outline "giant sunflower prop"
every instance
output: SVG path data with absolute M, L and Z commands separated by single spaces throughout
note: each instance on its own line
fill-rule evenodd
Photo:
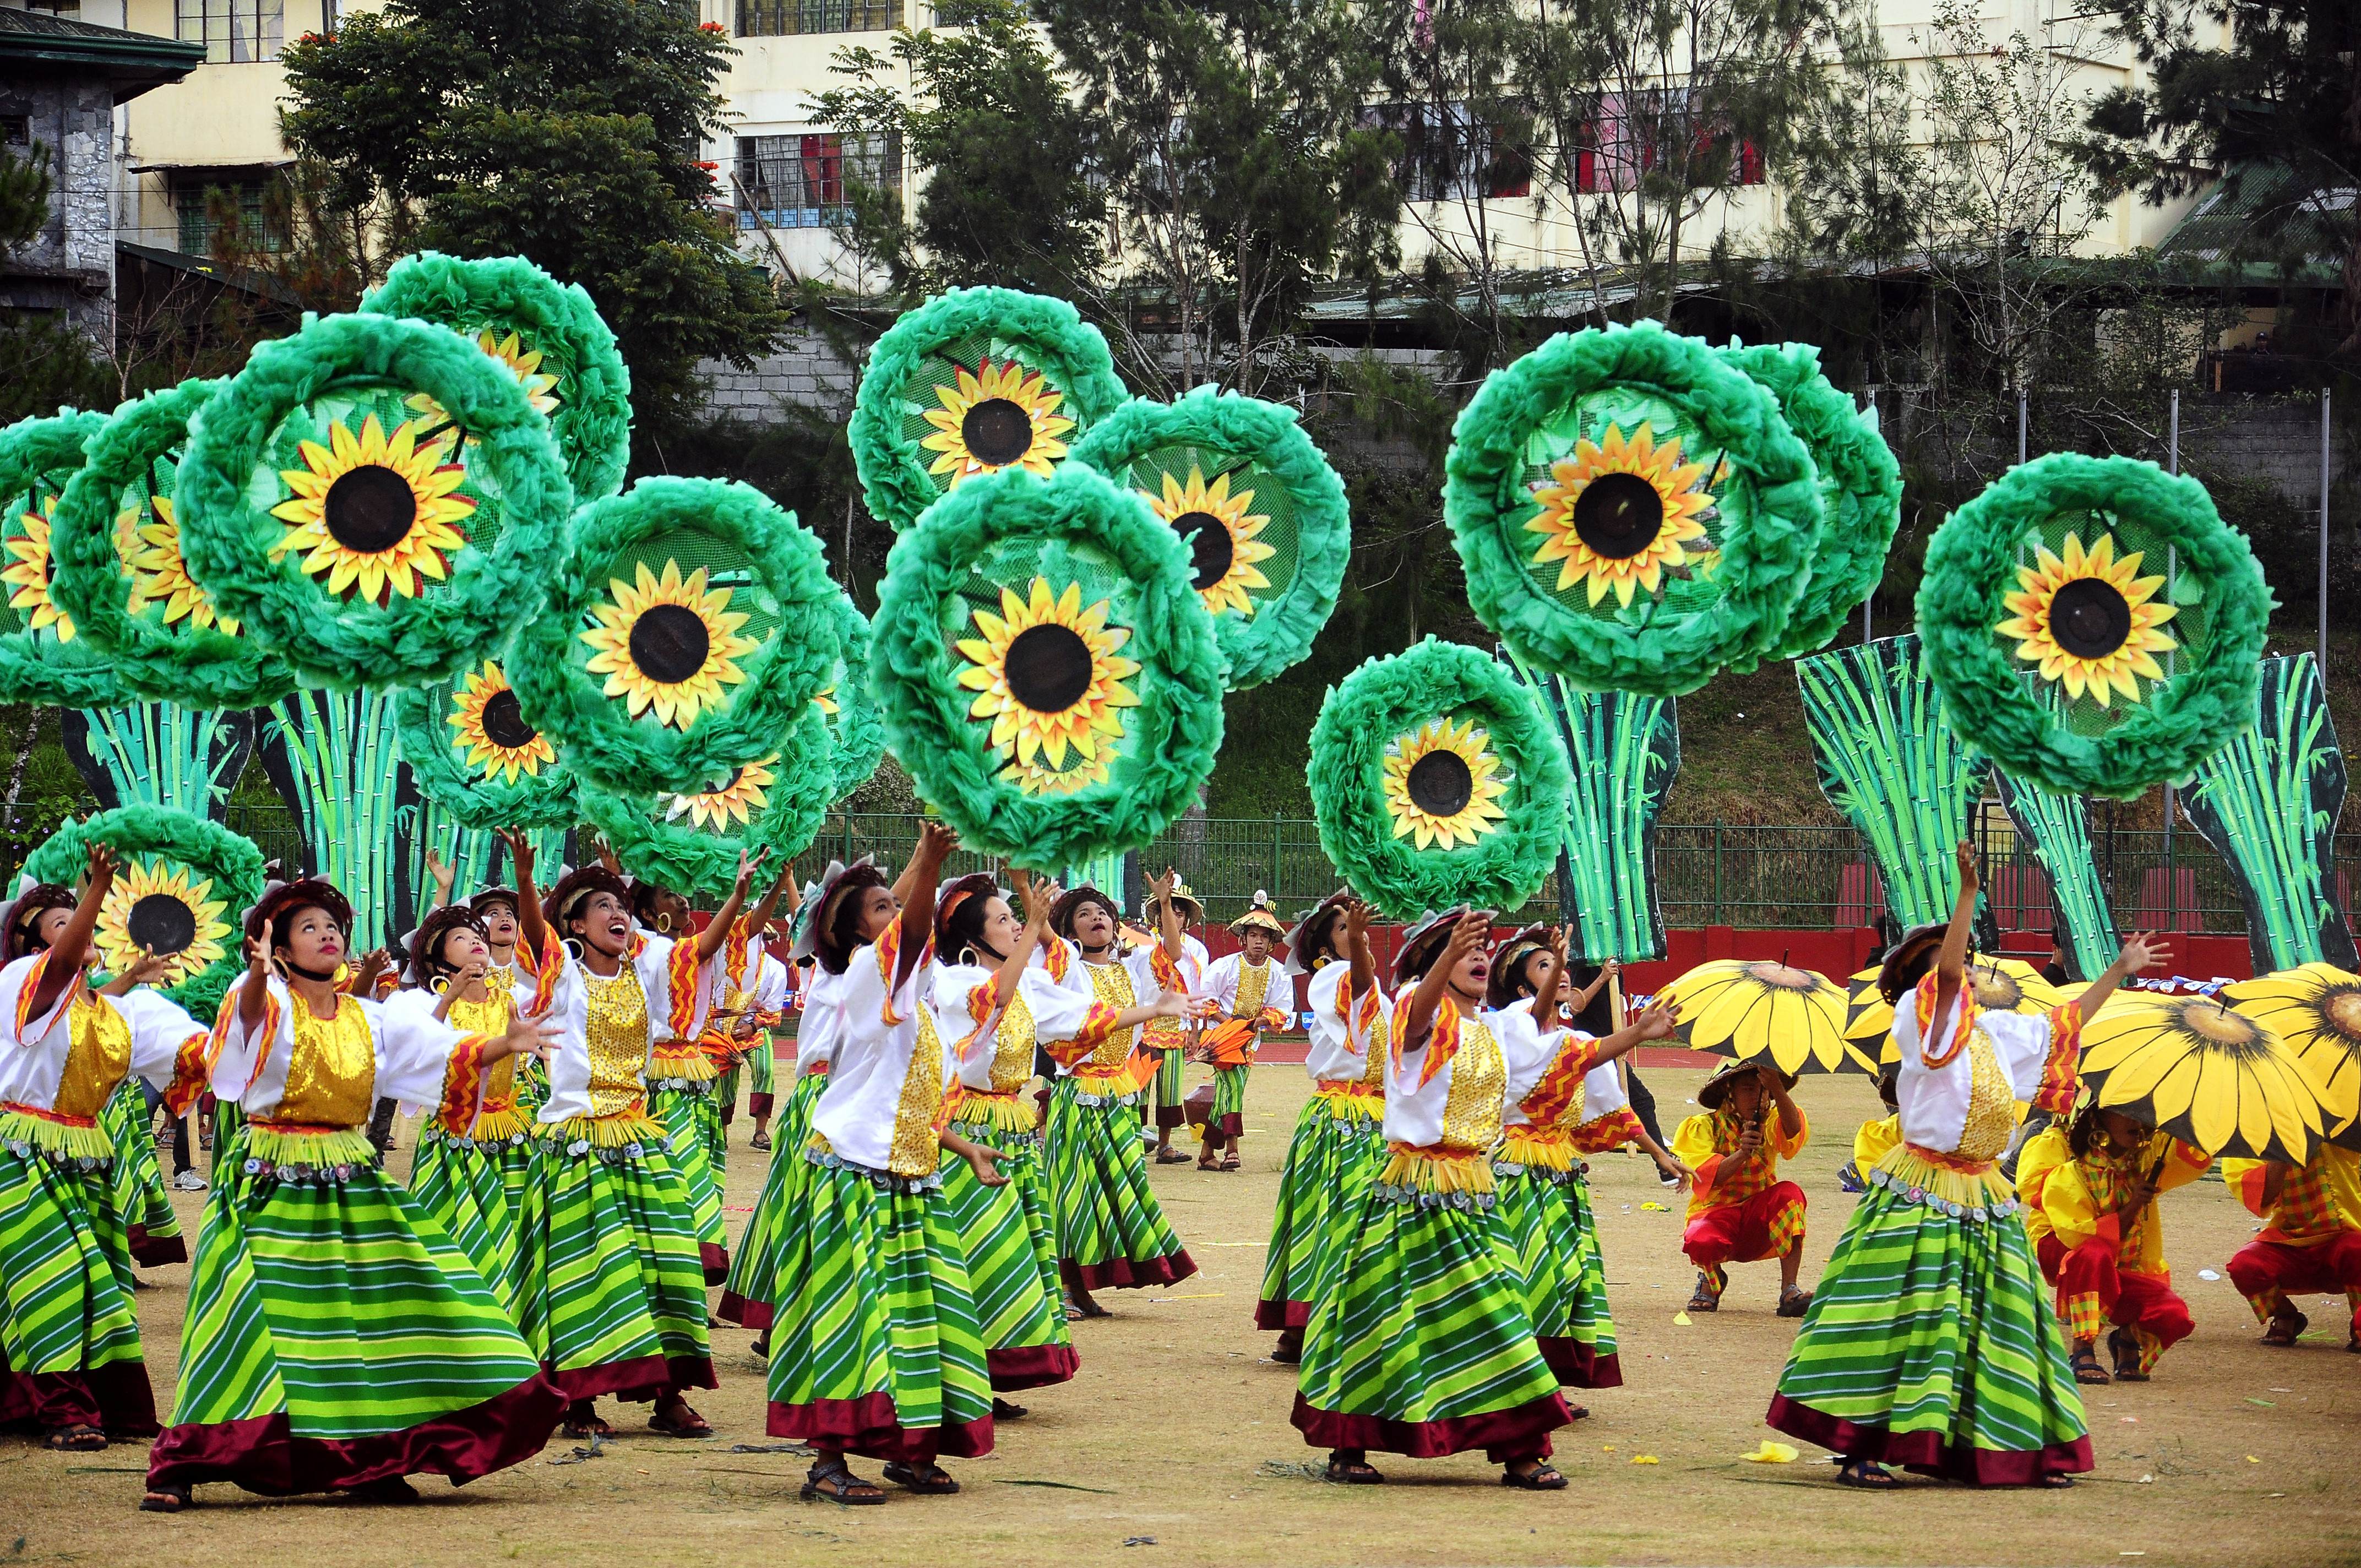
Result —
M 1103 336 L 1064 302 L 1001 288 L 952 290 L 901 317 L 874 345 L 859 388 L 848 435 L 871 512 L 897 529 L 908 529 L 928 506 L 954 488 L 1015 467 L 1046 477 L 1069 456 L 1071 444 L 1125 397 Z
M 125 685 L 137 695 L 197 708 L 240 709 L 269 706 L 293 688 L 294 675 L 283 660 L 263 651 L 235 617 L 223 614 L 184 561 L 173 492 L 193 417 L 225 384 L 218 380 L 192 380 L 123 405 L 90 441 L 86 461 L 60 499 L 54 540 L 56 596 L 92 645 L 113 660 Z
M 2323 1129 L 2323 1089 L 2290 1046 L 2262 1024 L 2209 997 L 2136 995 L 2114 1003 L 2083 1025 L 2080 1071 L 2097 1108 L 2118 1110 L 2213 1155 L 2305 1164 Z
M 2126 797 L 2187 776 L 2202 760 L 2254 722 L 2271 596 L 2243 538 L 2222 523 L 2202 485 L 2134 459 L 2054 454 L 2012 470 L 1946 521 L 1930 545 L 1916 609 L 1927 669 L 1960 736 L 2011 774 L 2062 791 Z
M 613 794 L 638 796 L 705 788 L 709 781 L 771 754 L 839 671 L 839 590 L 829 576 L 820 543 L 794 519 L 748 486 L 706 479 L 651 477 L 577 514 L 574 551 L 547 615 L 526 630 L 506 667 L 526 719 L 553 737 L 580 777 Z
M 434 322 L 461 334 L 518 382 L 534 411 L 548 421 L 578 506 L 620 491 L 630 454 L 630 379 L 611 332 L 580 286 L 560 283 L 520 256 L 467 260 L 426 251 L 396 261 L 383 283 L 362 299 L 361 312 Z M 477 438 L 464 422 L 455 422 L 431 393 L 420 391 L 407 401 L 435 440 L 449 447 Z
M 125 861 L 102 907 L 95 938 L 106 967 L 118 972 L 134 961 L 140 948 L 174 959 L 165 993 L 200 1019 L 214 1017 L 223 994 L 247 964 L 232 925 L 237 912 L 250 906 L 262 892 L 263 857 L 250 841 L 223 826 L 170 807 L 134 804 L 65 824 L 27 858 L 24 871 L 36 879 L 72 885 L 86 866 L 88 844 L 93 840 L 109 844 Z
M 1016 468 L 959 488 L 894 546 L 873 632 L 896 656 L 873 662 L 870 679 L 894 749 L 926 798 L 973 850 L 1039 866 L 1067 866 L 1146 844 L 1188 807 L 1209 772 L 1222 735 L 1219 655 L 1189 578 L 1186 550 L 1137 498 L 1086 467 L 1069 464 L 1046 481 Z
M 884 734 L 870 688 L 871 625 L 848 596 L 839 595 L 836 609 L 840 651 L 835 679 L 812 699 L 826 718 L 832 740 L 832 800 L 843 801 L 870 779 L 884 754 Z
M 1786 621 L 1807 583 L 1822 521 L 1817 479 L 1809 453 L 1788 429 L 1770 394 L 1701 343 L 1647 323 L 1556 336 L 1488 379 L 1456 422 L 1444 502 L 1477 616 L 1524 664 L 1588 688 L 1673 696 L 1697 688 L 1723 667 L 1743 672 L 1780 650 Z
M 489 656 L 521 626 L 540 620 L 563 540 L 571 493 L 547 426 L 515 378 L 465 337 L 421 321 L 355 313 L 311 320 L 296 335 L 258 345 L 246 367 L 208 401 L 179 470 L 173 507 L 184 564 L 217 609 L 284 656 L 305 682 L 332 687 L 439 683 Z M 474 440 L 445 444 L 407 404 L 423 392 Z
M 1075 444 L 1075 458 L 1139 492 L 1158 519 L 1188 543 L 1192 580 L 1228 665 L 1227 684 L 1234 691 L 1264 683 L 1301 660 L 1333 609 L 1350 550 L 1349 510 L 1341 481 L 1298 424 L 1295 410 L 1202 387 L 1168 405 L 1135 399 L 1101 422 Z
M 2297 1054 L 2321 1090 L 2323 1107 L 2333 1119 L 2332 1135 L 2347 1145 L 2361 1136 L 2361 977 L 2328 964 L 2314 962 L 2231 984 L 2224 992 L 2236 1011 L 2281 1038 Z
M 736 767 L 694 789 L 649 795 L 614 792 L 588 785 L 581 791 L 581 814 L 604 837 L 627 872 L 691 894 L 719 901 L 733 886 L 740 852 L 768 850 L 774 866 L 791 859 L 811 845 L 831 801 L 833 740 L 822 712 L 808 707 L 788 731 L 787 744 L 757 762 Z
M 68 411 L 51 418 L 23 420 L 0 431 L 0 560 L 8 563 L 0 600 L 0 701 L 77 707 L 113 706 L 122 696 L 115 664 L 84 637 L 62 638 L 60 609 L 51 597 L 50 543 L 60 499 L 85 461 L 84 445 L 107 422 L 99 414 Z
M 399 745 L 423 794 L 462 828 L 475 829 L 566 828 L 577 820 L 577 780 L 563 763 L 553 742 L 525 717 L 522 702 L 499 662 L 487 660 L 452 682 L 405 691 L 398 698 Z
M 1817 349 L 1808 345 L 1788 344 L 1719 348 L 1716 353 L 1772 393 L 1788 427 L 1803 441 L 1813 459 L 1819 486 L 1822 519 L 1805 590 L 1788 617 L 1778 652 L 1783 659 L 1805 656 L 1824 648 L 1882 579 L 1887 552 L 1899 525 L 1902 487 L 1897 461 L 1870 420 L 1855 410 L 1850 396 L 1834 389 L 1818 368 Z
M 1461 903 L 1504 911 L 1519 908 L 1541 885 L 1558 852 L 1571 777 L 1562 742 L 1533 693 L 1499 663 L 1474 649 L 1428 639 L 1400 654 L 1367 662 L 1328 694 L 1313 729 L 1308 777 L 1323 849 L 1359 894 L 1396 919 Z
M 1874 1077 L 1878 1069 L 1873 1053 L 1863 1051 L 1846 1037 L 1847 992 L 1825 976 L 1779 961 L 1724 959 L 1700 964 L 1664 988 L 1661 998 L 1678 1003 L 1682 1014 L 1675 1037 L 1690 1048 L 1739 1059 L 1770 1063 L 1784 1074 L 1853 1071 Z

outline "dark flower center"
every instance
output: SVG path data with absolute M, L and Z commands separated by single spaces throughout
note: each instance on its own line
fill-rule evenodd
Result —
M 1576 534 L 1595 555 L 1609 559 L 1627 559 L 1642 554 L 1656 540 L 1664 522 L 1664 501 L 1655 486 L 1641 477 L 1627 473 L 1606 473 L 1588 482 L 1573 509 Z
M 1010 642 L 1004 664 L 1009 689 L 1016 700 L 1034 712 L 1059 714 L 1072 707 L 1089 689 L 1093 673 L 1091 651 L 1080 634 L 1066 626 L 1051 624 L 1029 627 Z
M 539 737 L 537 729 L 522 718 L 519 698 L 512 690 L 503 690 L 492 696 L 485 704 L 482 714 L 483 729 L 487 737 L 501 749 L 513 750 L 529 745 Z
M 195 914 L 182 899 L 159 892 L 143 896 L 134 903 L 126 919 L 126 930 L 133 941 L 158 955 L 175 955 L 192 944 L 196 934 Z
M 324 518 L 328 533 L 347 550 L 361 554 L 381 554 L 401 542 L 415 523 L 418 505 L 409 482 L 394 469 L 379 465 L 367 465 L 347 470 L 333 482 L 324 500 Z
M 677 684 L 693 678 L 704 668 L 710 648 L 710 638 L 703 619 L 697 612 L 679 605 L 658 604 L 644 610 L 634 620 L 628 641 L 633 663 L 651 679 L 664 685 Z
M 1439 749 L 1422 755 L 1410 769 L 1406 782 L 1409 797 L 1417 809 L 1434 817 L 1452 817 L 1466 807 L 1473 796 L 1474 781 L 1466 761 L 1455 751 Z
M 2125 598 L 2113 585 L 2098 578 L 2079 577 L 2064 585 L 2053 596 L 2049 617 L 2050 632 L 2060 648 L 2079 659 L 2101 659 L 2112 654 L 2128 640 L 2132 628 L 2131 609 Z
M 1030 417 L 1021 406 L 1005 398 L 993 398 L 973 405 L 962 417 L 961 438 L 968 451 L 984 465 L 1002 466 L 1017 462 L 1032 447 L 1033 428 Z

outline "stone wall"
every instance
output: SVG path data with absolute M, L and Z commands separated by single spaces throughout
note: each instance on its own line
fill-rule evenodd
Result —
M 792 336 L 780 352 L 761 359 L 752 370 L 741 370 L 721 361 L 706 361 L 698 367 L 710 385 L 707 407 L 711 413 L 759 425 L 781 422 L 781 403 L 830 408 L 841 418 L 849 413 L 860 367 L 844 364 L 819 335 L 807 333 Z
M 65 312 L 71 322 L 103 343 L 110 334 L 114 247 L 109 204 L 114 142 L 111 91 L 104 76 L 70 66 L 38 67 L 0 78 L 0 115 L 25 120 L 27 140 L 48 148 L 53 187 L 49 219 L 34 240 L 10 257 L 0 283 L 0 308 Z M 23 158 L 28 147 L 9 149 Z

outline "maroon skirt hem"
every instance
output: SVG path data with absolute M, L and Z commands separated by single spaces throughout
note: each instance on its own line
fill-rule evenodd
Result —
M 1299 1392 L 1290 1419 L 1311 1446 L 1328 1449 L 1355 1449 L 1399 1453 L 1414 1458 L 1439 1457 L 1482 1448 L 1495 1464 L 1551 1454 L 1550 1432 L 1575 1420 L 1563 1396 L 1554 1392 L 1544 1398 L 1503 1410 L 1434 1421 L 1405 1421 L 1320 1409 L 1309 1405 Z
M 698 1250 L 704 1275 L 704 1283 L 708 1287 L 723 1285 L 729 1277 L 729 1255 L 726 1248 L 716 1244 L 699 1242 Z
M 773 1323 L 774 1310 L 769 1303 L 751 1300 L 734 1292 L 725 1289 L 715 1310 L 715 1315 L 723 1321 L 749 1330 L 766 1331 Z
M 1263 1299 L 1257 1302 L 1255 1313 L 1255 1327 L 1262 1331 L 1280 1331 L 1308 1327 L 1310 1307 L 1308 1303 L 1292 1299 L 1283 1300 Z
M 2029 1451 L 1993 1450 L 1943 1442 L 1942 1434 L 1931 1431 L 1894 1434 L 1881 1427 L 1860 1425 L 1775 1394 L 1765 1418 L 1769 1427 L 1855 1460 L 1899 1465 L 1915 1473 L 1986 1486 L 2037 1485 L 2049 1475 L 2084 1473 L 2095 1468 L 2089 1436 Z
M 822 1400 L 801 1404 L 769 1402 L 766 1427 L 769 1435 L 882 1461 L 923 1464 L 942 1456 L 973 1458 L 990 1453 L 994 1442 L 991 1417 L 952 1426 L 912 1429 L 899 1425 L 891 1396 L 880 1390 L 853 1400 Z
M 610 1396 L 632 1402 L 650 1402 L 667 1389 L 716 1388 L 718 1384 L 709 1356 L 669 1358 L 652 1355 L 619 1362 L 560 1370 L 544 1367 L 544 1375 L 568 1401 Z
M 159 1237 L 151 1235 L 144 1225 L 134 1224 L 128 1228 L 127 1247 L 133 1260 L 139 1267 L 151 1268 L 184 1263 L 189 1260 L 184 1237 L 178 1234 Z
M 406 1475 L 438 1473 L 458 1485 L 517 1464 L 544 1448 L 563 1414 L 566 1398 L 546 1377 L 539 1375 L 490 1399 L 391 1433 L 340 1441 L 294 1437 L 286 1413 L 211 1424 L 177 1426 L 165 1431 L 150 1450 L 149 1487 L 228 1481 L 259 1495 L 280 1496 L 352 1488 Z
M 1079 1367 L 1079 1354 L 1069 1344 L 987 1349 L 985 1354 L 991 1387 L 997 1394 L 1058 1384 L 1073 1378 Z
M 1093 1291 L 1104 1288 L 1141 1288 L 1177 1283 L 1196 1273 L 1198 1268 L 1185 1248 L 1171 1255 L 1146 1260 L 1114 1259 L 1093 1264 L 1067 1263 L 1076 1272 L 1084 1289 Z
M 1593 1347 L 1565 1336 L 1537 1336 L 1536 1343 L 1544 1360 L 1557 1376 L 1562 1387 L 1587 1389 L 1604 1389 L 1622 1387 L 1619 1354 L 1598 1355 Z
M 1186 1125 L 1185 1114 L 1181 1106 L 1159 1104 L 1155 1112 L 1155 1124 L 1160 1132 L 1177 1129 Z
M 115 1362 L 94 1368 L 64 1373 L 26 1374 L 7 1368 L 5 1354 L 0 1354 L 0 1427 L 31 1424 L 47 1430 L 90 1424 L 115 1437 L 141 1438 L 153 1437 L 161 1430 L 156 1417 L 151 1383 L 143 1359 Z

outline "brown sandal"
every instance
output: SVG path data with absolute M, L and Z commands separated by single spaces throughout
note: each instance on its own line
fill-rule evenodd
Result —
M 148 1486 L 139 1505 L 140 1510 L 171 1514 L 175 1514 L 192 1504 L 192 1491 L 190 1486 L 164 1484 Z
M 2151 1376 L 2139 1365 L 2141 1353 L 2137 1343 L 2119 1330 L 2113 1330 L 2108 1336 L 2108 1349 L 2114 1365 L 2113 1375 L 2116 1382 L 2148 1382 Z
M 2109 1385 L 2114 1380 L 2108 1373 L 2098 1362 L 2093 1345 L 2079 1344 L 2070 1357 L 2070 1366 L 2078 1384 L 2090 1386 Z
M 1235 1171 L 1241 1168 L 1242 1161 L 1240 1156 L 1234 1152 L 1227 1155 L 1222 1162 L 1219 1168 L 1224 1171 Z
M 808 1501 L 822 1498 L 845 1506 L 882 1506 L 887 1498 L 880 1487 L 853 1475 L 841 1455 L 815 1463 L 808 1471 L 800 1491 L 801 1499 Z
M 2308 1318 L 2303 1313 L 2290 1310 L 2286 1312 L 2275 1313 L 2260 1340 L 2264 1345 L 2282 1348 L 2294 1346 L 2308 1325 Z
M 699 1439 L 712 1436 L 712 1426 L 687 1404 L 685 1399 L 675 1395 L 668 1404 L 660 1402 L 652 1413 L 648 1424 L 651 1430 L 676 1438 Z
M 52 1452 L 78 1453 L 102 1452 L 107 1447 L 107 1440 L 101 1429 L 83 1423 L 77 1423 L 51 1431 L 48 1435 L 47 1445 Z

